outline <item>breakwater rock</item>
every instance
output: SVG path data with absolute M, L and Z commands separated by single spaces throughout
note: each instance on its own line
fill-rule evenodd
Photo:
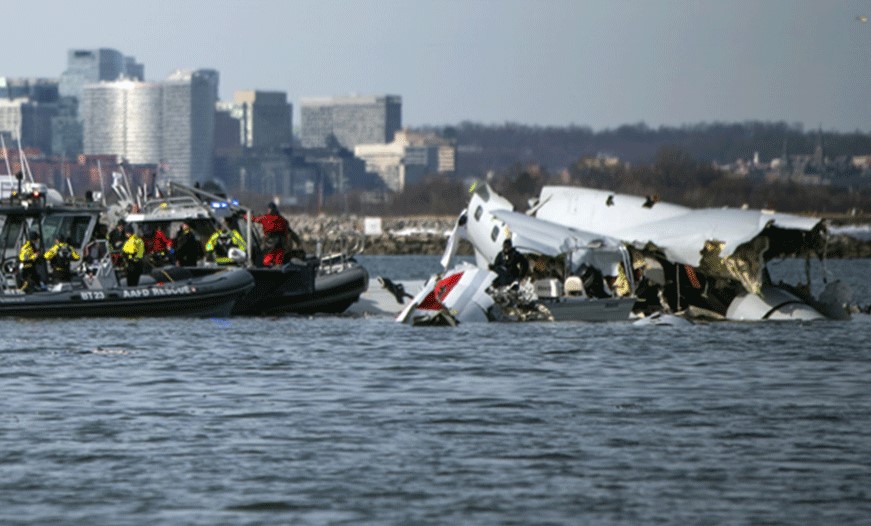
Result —
M 830 236 L 825 250 L 827 258 L 871 258 L 871 240 L 867 240 L 859 239 L 848 235 L 839 234 Z
M 330 252 L 342 249 L 361 249 L 363 254 L 376 255 L 439 255 L 443 253 L 448 236 L 454 225 L 456 217 L 427 216 L 413 217 L 380 217 L 380 228 L 376 228 L 377 221 L 369 221 L 368 234 L 366 218 L 355 216 L 329 216 L 315 217 L 303 215 L 288 215 L 287 217 L 292 227 L 302 239 L 307 249 L 313 250 L 319 241 L 324 252 Z M 471 245 L 464 241 L 459 246 L 458 253 L 462 255 L 472 255 Z
M 324 252 L 361 247 L 364 254 L 377 255 L 439 255 L 443 253 L 448 236 L 457 218 L 444 216 L 390 217 L 380 217 L 380 233 L 366 234 L 366 218 L 358 216 L 328 216 L 314 217 L 306 215 L 288 215 L 290 224 L 303 240 L 307 249 L 314 250 L 319 241 Z M 871 241 L 843 234 L 832 234 L 826 247 L 826 257 L 831 258 L 871 258 Z M 462 255 L 472 255 L 472 246 L 463 240 L 459 246 L 458 253 Z

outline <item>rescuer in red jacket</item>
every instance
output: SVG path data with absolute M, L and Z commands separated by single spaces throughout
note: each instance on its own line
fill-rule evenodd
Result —
M 157 267 L 165 265 L 169 262 L 169 253 L 172 246 L 172 242 L 165 234 L 159 225 L 155 228 L 147 224 L 142 226 L 142 237 L 145 247 L 145 253 L 152 267 Z
M 298 238 L 295 233 L 291 230 L 288 221 L 279 213 L 275 203 L 271 202 L 267 205 L 267 212 L 263 215 L 254 218 L 253 221 L 262 225 L 263 231 L 266 238 L 265 243 L 263 262 L 263 266 L 274 266 L 283 264 L 289 237 L 293 237 L 298 243 Z

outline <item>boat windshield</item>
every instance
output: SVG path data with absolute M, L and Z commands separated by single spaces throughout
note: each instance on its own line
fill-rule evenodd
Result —
M 70 238 L 72 245 L 78 247 L 82 246 L 89 236 L 91 223 L 93 219 L 92 215 L 83 214 L 85 215 L 53 215 L 45 218 L 42 225 L 43 232 L 43 236 L 47 243 L 52 244 L 59 235 L 65 238 Z
M 18 241 L 23 237 L 22 230 L 26 227 L 25 218 L 20 216 L 9 216 L 4 218 L 2 229 L 0 229 L 0 246 L 4 250 L 17 250 Z

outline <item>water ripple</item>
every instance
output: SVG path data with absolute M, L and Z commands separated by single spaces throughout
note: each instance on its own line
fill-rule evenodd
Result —
M 496 324 L 420 330 L 381 319 L 313 316 L 218 320 L 0 321 L 0 388 L 0 523 L 7 524 L 631 524 L 864 524 L 871 513 L 871 348 L 871 323 L 748 324 L 730 323 L 703 324 L 688 330 L 662 330 L 623 324 Z M 30 334 L 57 335 L 41 346 Z

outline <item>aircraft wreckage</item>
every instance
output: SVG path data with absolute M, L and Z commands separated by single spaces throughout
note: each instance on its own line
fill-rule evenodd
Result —
M 610 321 L 640 319 L 783 320 L 847 319 L 850 291 L 838 281 L 830 283 L 819 297 L 812 297 L 809 284 L 772 283 L 766 264 L 773 259 L 813 254 L 825 256 L 826 230 L 823 220 L 761 210 L 735 209 L 693 209 L 663 202 L 654 197 L 641 197 L 579 187 L 546 186 L 525 214 L 514 211 L 511 203 L 484 184 L 473 191 L 468 207 L 459 216 L 441 261 L 444 271 L 432 277 L 397 317 L 397 321 L 418 324 L 452 324 L 476 321 L 520 321 L 543 320 Z M 497 286 L 499 271 L 492 264 L 506 238 L 529 259 L 530 273 L 526 278 L 506 286 Z M 450 267 L 459 239 L 467 239 L 474 247 L 475 263 Z

